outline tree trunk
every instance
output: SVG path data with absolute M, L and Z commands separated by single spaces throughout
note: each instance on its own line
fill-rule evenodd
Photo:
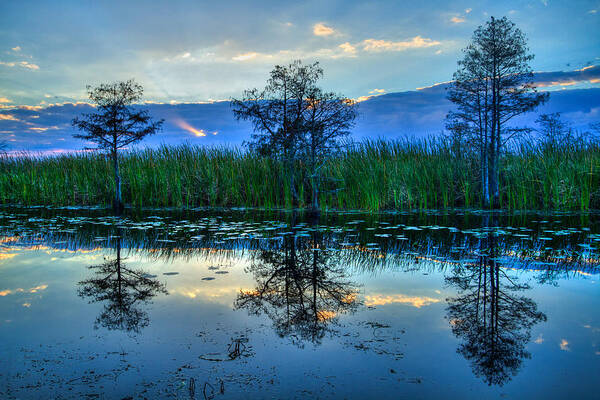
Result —
M 495 199 L 496 193 L 496 189 L 498 185 L 497 178 L 497 167 L 498 169 L 497 160 L 497 156 L 496 151 L 495 140 L 492 140 L 491 145 L 493 150 L 490 157 L 489 180 L 489 185 L 488 204 L 495 208 L 496 206 Z M 491 201 L 489 200 L 491 196 Z
M 296 189 L 295 180 L 294 163 L 294 159 L 290 156 L 287 162 L 288 166 L 287 168 L 290 175 L 290 190 L 292 197 L 292 208 L 297 208 L 299 205 L 299 197 Z
M 312 180 L 312 211 L 315 215 L 320 213 L 319 196 L 319 186 L 318 177 L 316 177 L 313 173 Z
M 493 204 L 494 208 L 500 208 L 499 186 L 500 174 L 500 161 L 501 139 L 501 126 L 499 114 L 497 118 L 496 137 L 496 143 L 495 158 L 496 156 L 495 164 L 496 166 L 495 171 L 493 191 Z M 498 103 L 500 102 L 499 95 L 498 96 Z
M 311 213 L 315 216 L 320 215 L 319 196 L 319 189 L 320 181 L 317 172 L 316 147 L 313 140 L 311 151 L 311 178 L 312 200 L 312 208 Z
M 121 190 L 121 179 L 120 175 L 118 155 L 116 149 L 113 152 L 113 158 L 115 178 L 115 196 L 113 204 L 114 211 L 118 214 L 122 214 L 123 209 Z

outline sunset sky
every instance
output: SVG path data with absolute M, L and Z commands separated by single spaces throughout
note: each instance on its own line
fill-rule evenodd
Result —
M 375 1 L 303 1 L 294 3 L 278 1 L 249 2 L 153 1 L 7 1 L 0 5 L 0 127 L 0 139 L 16 142 L 15 148 L 35 148 L 39 134 L 54 130 L 54 135 L 69 141 L 73 130 L 67 125 L 72 114 L 64 114 L 64 104 L 86 101 L 85 85 L 134 78 L 145 87 L 145 101 L 168 104 L 203 103 L 239 96 L 243 89 L 262 86 L 273 66 L 296 59 L 320 61 L 325 71 L 322 86 L 353 98 L 409 91 L 449 81 L 459 58 L 473 31 L 492 16 L 507 16 L 525 32 L 535 58 L 531 65 L 535 71 L 551 73 L 541 86 L 550 90 L 600 88 L 600 13 L 600 1 L 437 1 L 415 2 Z M 204 126 L 193 125 L 193 113 L 168 119 L 170 113 L 165 111 L 170 133 L 183 128 L 174 119 L 183 119 L 195 129 L 208 134 L 224 130 L 217 122 Z M 26 125 L 13 111 L 28 108 L 43 113 L 52 104 L 54 115 L 64 117 L 42 123 L 31 118 Z

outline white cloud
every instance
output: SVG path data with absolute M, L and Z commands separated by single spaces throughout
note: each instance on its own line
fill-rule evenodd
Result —
M 0 65 L 3 65 L 9 67 L 15 67 L 19 66 L 27 69 L 38 70 L 39 70 L 39 66 L 35 64 L 27 62 L 28 61 L 12 62 L 4 62 L 0 61 Z
M 467 8 L 466 10 L 465 8 L 465 13 L 468 14 L 472 11 L 472 8 Z
M 369 52 L 396 51 L 403 51 L 408 49 L 425 48 L 440 45 L 441 42 L 418 36 L 416 36 L 411 39 L 406 41 L 399 41 L 395 42 L 391 41 L 372 39 L 367 39 L 362 42 L 363 50 Z
M 335 34 L 336 32 L 334 29 L 328 26 L 323 23 L 318 23 L 313 26 L 313 34 L 317 36 L 329 36 Z
M 455 16 L 451 18 L 451 22 L 456 24 L 463 23 L 467 20 L 463 17 L 459 16 Z
M 355 55 L 357 52 L 357 51 L 356 47 L 352 45 L 348 42 L 347 42 L 340 44 L 338 47 L 343 50 L 344 53 L 351 55 Z
M 237 61 L 246 61 L 254 59 L 258 57 L 259 55 L 259 53 L 255 52 L 249 52 L 241 54 L 240 54 L 236 56 L 232 57 L 232 60 Z
M 15 52 L 19 52 L 21 51 L 21 47 L 20 46 L 16 46 L 10 49 Z
M 537 344 L 542 344 L 544 341 L 543 336 L 542 334 L 538 334 L 540 335 L 533 341 Z

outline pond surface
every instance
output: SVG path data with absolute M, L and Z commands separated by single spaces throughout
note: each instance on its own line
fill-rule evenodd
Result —
M 381 214 L 335 213 L 314 221 L 291 212 L 264 212 L 245 210 L 148 210 L 114 218 L 100 210 L 0 208 L 0 398 L 149 398 L 216 399 L 239 398 L 473 398 L 597 398 L 597 380 L 600 375 L 600 299 L 599 280 L 600 219 L 598 214 L 492 214 L 473 211 Z

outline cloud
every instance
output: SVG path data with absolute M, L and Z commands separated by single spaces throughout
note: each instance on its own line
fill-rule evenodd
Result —
M 241 54 L 240 54 L 236 56 L 232 57 L 232 60 L 237 61 L 246 61 L 254 59 L 258 57 L 259 55 L 259 53 L 255 52 L 249 52 Z
M 465 13 L 468 14 L 472 11 L 472 8 L 467 8 L 466 10 L 465 8 Z
M 48 130 L 52 130 L 61 129 L 57 126 L 46 126 L 42 127 L 29 127 L 28 129 L 32 131 L 39 132 L 44 132 Z
M 4 120 L 5 121 L 20 121 L 19 119 L 10 114 L 0 114 L 0 121 Z
M 412 306 L 418 308 L 440 302 L 440 299 L 433 298 L 425 296 L 409 296 L 402 294 L 395 294 L 391 295 L 369 295 L 365 296 L 365 300 L 364 304 L 367 306 L 374 306 L 391 304 L 396 303 L 407 304 Z
M 537 338 L 534 341 L 534 343 L 538 344 L 542 344 L 544 342 L 543 335 L 541 334 L 539 334 Z
M 337 33 L 336 32 L 333 28 L 332 28 L 328 26 L 323 23 L 318 23 L 313 26 L 313 34 L 317 36 L 330 36 Z
M 0 61 L 0 65 L 3 65 L 9 67 L 15 67 L 17 66 L 33 70 L 39 70 L 39 66 L 35 64 L 27 62 L 28 61 L 12 62 L 4 62 Z
M 355 56 L 357 52 L 357 51 L 356 47 L 352 45 L 348 42 L 347 42 L 340 44 L 338 47 L 343 50 L 343 52 L 352 56 Z
M 38 286 L 27 289 L 21 288 L 12 289 L 8 289 L 0 291 L 0 297 L 4 297 L 8 295 L 19 293 L 36 293 L 42 290 L 43 290 L 47 289 L 48 285 L 44 284 L 42 285 L 38 285 Z
M 459 16 L 455 16 L 451 18 L 451 22 L 456 24 L 463 23 L 467 20 L 463 17 Z
M 444 128 L 444 118 L 453 105 L 446 99 L 448 83 L 442 83 L 412 91 L 389 93 L 382 92 L 381 88 L 368 89 L 368 95 L 360 97 L 359 111 L 360 115 L 352 135 L 353 139 L 376 138 L 396 139 L 406 137 L 421 137 L 439 134 Z M 228 101 L 207 103 L 203 102 L 166 104 L 162 103 L 150 103 L 143 105 L 155 119 L 165 118 L 163 132 L 143 140 L 140 147 L 154 147 L 164 143 L 173 145 L 192 140 L 209 146 L 226 144 L 236 146 L 249 139 L 252 133 L 252 124 L 242 121 L 235 121 Z M 0 139 L 11 140 L 11 149 L 17 151 L 22 150 L 52 152 L 81 149 L 86 145 L 71 136 L 75 132 L 70 122 L 75 116 L 95 111 L 91 105 L 84 103 L 60 103 L 46 106 L 7 106 L 1 114 L 11 115 L 15 118 L 0 120 Z M 589 129 L 589 124 L 600 120 L 600 88 L 574 89 L 570 85 L 567 90 L 552 92 L 548 102 L 532 112 L 515 121 L 515 125 L 534 127 L 538 114 L 557 112 L 577 130 L 584 131 Z M 561 72 L 536 74 L 534 79 L 551 76 L 554 81 L 566 73 L 589 74 L 594 68 L 588 68 L 582 71 Z M 177 120 L 182 120 L 199 133 L 207 136 L 195 137 L 196 133 L 182 126 Z M 53 127 L 44 131 L 29 129 L 33 128 Z
M 363 50 L 369 52 L 396 51 L 401 51 L 418 48 L 426 48 L 440 45 L 441 42 L 419 36 L 416 36 L 409 40 L 393 42 L 392 41 L 373 39 L 367 39 L 362 42 Z
M 580 83 L 590 83 L 594 84 L 600 82 L 600 65 L 591 65 L 583 68 L 572 71 L 537 72 L 534 76 L 535 83 L 539 87 L 566 86 L 571 86 Z
M 21 47 L 20 46 L 16 46 L 10 49 L 15 52 L 19 52 L 21 51 Z
M 559 345 L 561 350 L 564 351 L 570 351 L 569 344 L 569 342 L 565 339 L 561 339 L 561 343 Z
M 204 137 L 207 135 L 206 134 L 205 130 L 195 128 L 188 123 L 182 119 L 178 118 L 173 121 L 173 123 L 182 129 L 193 134 L 197 137 Z
M 0 103 L 11 103 L 11 99 L 10 101 L 9 99 L 4 97 L 0 97 Z

